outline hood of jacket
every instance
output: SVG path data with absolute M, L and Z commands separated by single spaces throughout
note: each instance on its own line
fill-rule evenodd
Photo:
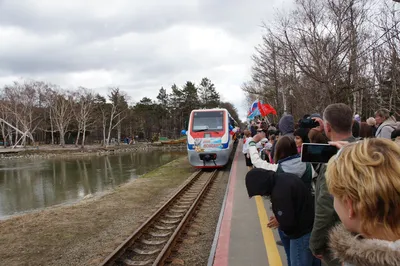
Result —
M 393 119 L 392 118 L 388 118 L 388 119 L 384 121 L 384 122 L 380 124 L 377 130 L 380 131 L 383 127 L 388 126 L 390 126 L 394 128 L 395 129 L 399 126 L 398 122 L 397 122 Z
M 365 239 L 360 236 L 356 236 L 345 229 L 343 225 L 337 225 L 330 233 L 329 245 L 332 250 L 334 257 L 345 263 L 345 265 L 364 266 L 393 266 L 400 265 L 400 240 L 393 242 L 374 239 Z
M 280 131 L 282 135 L 286 135 L 294 132 L 294 119 L 292 115 L 284 115 L 280 120 L 278 124 L 279 130 Z
M 307 165 L 306 163 L 301 161 L 301 159 L 300 155 L 296 155 L 285 158 L 277 162 L 280 164 L 280 165 L 283 171 L 283 172 L 288 173 L 294 174 L 301 178 L 305 172 L 306 170 Z
M 250 198 L 257 195 L 264 196 L 270 196 L 274 187 L 275 183 L 276 173 L 273 171 L 267 170 L 260 168 L 255 168 L 251 170 L 246 174 L 245 180 L 247 191 Z

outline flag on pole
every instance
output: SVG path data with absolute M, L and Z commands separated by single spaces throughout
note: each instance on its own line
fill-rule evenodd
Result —
M 248 115 L 248 119 L 251 120 L 252 120 L 256 117 L 255 116 L 261 115 L 260 112 L 259 108 L 258 107 L 259 101 L 258 99 L 254 101 L 251 105 L 249 109 Z
M 276 111 L 271 105 L 267 104 L 262 104 L 260 101 L 258 104 L 258 109 L 259 109 L 262 116 L 264 117 L 268 115 L 268 114 L 272 114 L 276 115 L 277 113 Z
M 254 111 L 258 109 L 258 105 L 259 101 L 258 99 L 256 100 L 251 104 L 248 115 L 252 114 Z
M 257 116 L 262 116 L 264 117 L 268 115 L 269 114 L 277 115 L 277 113 L 276 111 L 272 106 L 268 104 L 264 104 L 259 100 L 258 99 L 252 103 L 250 107 L 248 115 L 248 119 L 251 120 L 255 118 Z

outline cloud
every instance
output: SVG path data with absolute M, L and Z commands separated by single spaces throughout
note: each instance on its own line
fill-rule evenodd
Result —
M 56 1 L 50 0 L 0 0 L 0 86 L 19 78 L 30 78 L 48 81 L 66 87 L 86 86 L 104 94 L 109 86 L 118 86 L 127 93 L 135 103 L 145 96 L 155 99 L 162 85 L 168 90 L 172 84 L 182 85 L 188 80 L 199 83 L 203 76 L 211 79 L 224 100 L 229 101 L 239 108 L 240 117 L 245 118 L 244 96 L 240 88 L 241 83 L 249 78 L 253 48 L 261 39 L 261 21 L 271 17 L 275 7 L 283 4 L 278 0 L 252 0 L 248 1 L 234 0 L 172 0 L 168 1 L 154 0 L 139 1 L 133 0 L 85 0 Z

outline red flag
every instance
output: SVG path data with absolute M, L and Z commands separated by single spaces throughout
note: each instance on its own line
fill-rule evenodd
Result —
M 263 108 L 264 108 L 268 110 L 268 114 L 271 113 L 274 115 L 278 115 L 277 114 L 276 110 L 270 105 L 268 104 L 263 104 Z
M 258 108 L 260 112 L 261 115 L 263 116 L 267 116 L 267 115 L 272 113 L 272 114 L 276 115 L 277 113 L 275 109 L 270 105 L 268 104 L 261 104 L 259 101 L 258 103 Z
M 260 112 L 261 116 L 263 116 L 263 117 L 267 115 L 268 115 L 268 109 L 264 108 L 264 106 L 259 100 L 258 104 L 258 108 Z

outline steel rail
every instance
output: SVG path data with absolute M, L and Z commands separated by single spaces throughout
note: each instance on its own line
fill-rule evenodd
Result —
M 163 265 L 170 255 L 172 250 L 186 226 L 189 222 L 199 204 L 204 197 L 207 191 L 210 187 L 210 185 L 218 173 L 215 169 L 214 171 L 209 177 L 207 181 L 199 194 L 194 201 L 191 206 L 174 232 L 153 264 L 153 266 Z
M 123 255 L 147 230 L 151 228 L 154 223 L 173 205 L 176 200 L 192 187 L 204 172 L 198 171 L 193 174 L 189 178 L 167 202 L 166 202 L 133 233 L 110 254 L 100 265 L 102 266 L 115 265 L 117 262 Z M 159 255 L 153 265 L 158 265 L 167 259 L 181 232 L 180 232 L 185 226 L 188 223 L 189 219 L 198 205 L 204 194 L 207 190 L 207 188 L 217 173 L 216 169 L 209 177 L 209 178 L 190 207 L 173 233 L 167 242 Z

